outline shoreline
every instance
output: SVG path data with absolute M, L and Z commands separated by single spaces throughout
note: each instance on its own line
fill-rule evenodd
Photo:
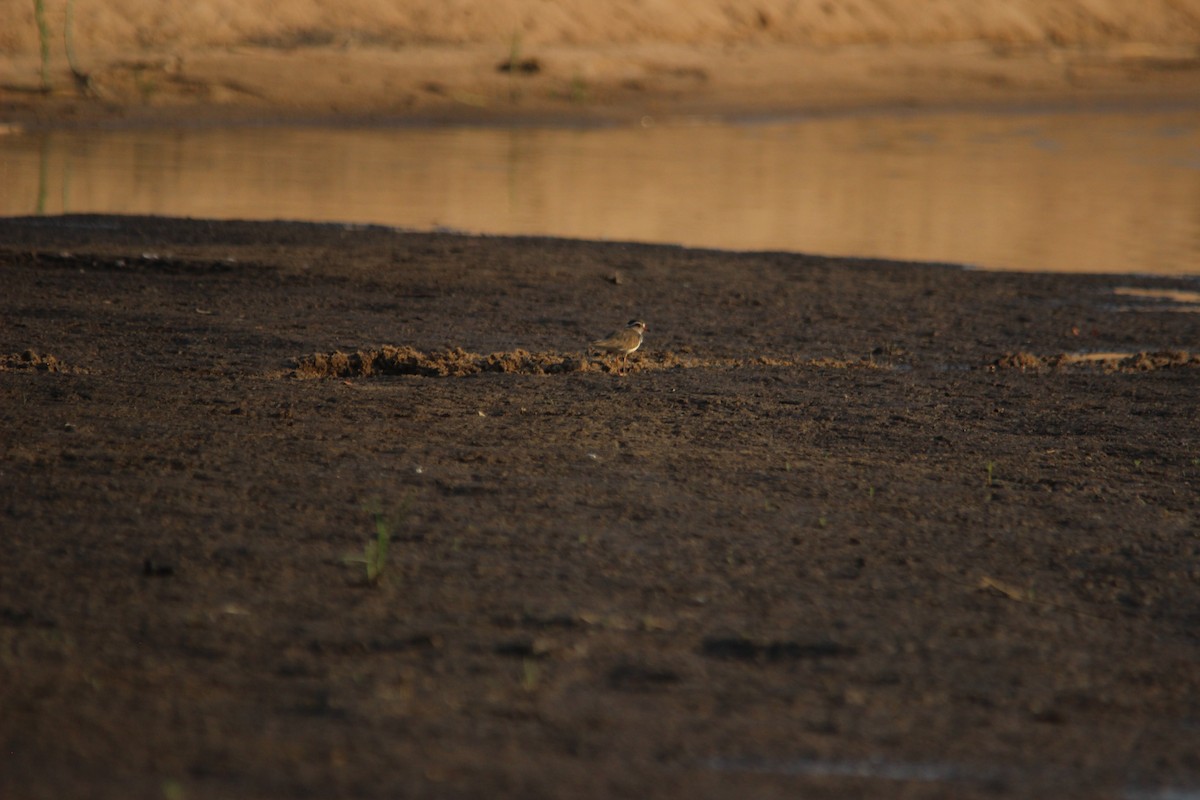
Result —
M 523 128 L 586 129 L 635 126 L 652 127 L 689 127 L 709 125 L 748 125 L 798 122 L 806 120 L 885 116 L 975 114 L 984 115 L 1006 115 L 1101 114 L 1143 111 L 1167 113 L 1200 109 L 1200 96 L 1187 92 L 1162 93 L 1151 96 L 1116 92 L 1083 96 L 1069 94 L 1052 97 L 1017 97 L 979 101 L 964 99 L 942 103 L 909 103 L 883 100 L 871 104 L 805 107 L 766 107 L 751 109 L 706 108 L 640 115 L 638 107 L 584 115 L 552 111 L 479 112 L 466 109 L 439 109 L 420 113 L 396 115 L 366 111 L 359 113 L 320 114 L 303 111 L 280 111 L 268 114 L 256 109 L 197 107 L 135 111 L 125 109 L 99 114 L 0 122 L 0 136 L 95 130 L 104 131 L 149 129 L 186 130 L 253 128 L 317 128 L 340 129 L 375 128 Z
M 365 47 L 342 50 L 246 48 L 151 56 L 132 62 L 114 58 L 99 62 L 88 71 L 86 91 L 64 68 L 53 73 L 54 92 L 39 91 L 34 60 L 16 58 L 0 74 L 0 124 L 11 132 L 98 127 L 165 127 L 259 125 L 457 125 L 554 126 L 636 124 L 645 117 L 680 120 L 715 119 L 727 121 L 819 115 L 984 109 L 990 111 L 1191 106 L 1200 98 L 1200 61 L 1179 48 L 1034 48 L 1008 53 L 979 42 L 936 45 L 865 45 L 829 48 L 771 46 L 733 47 L 666 45 L 533 49 L 529 58 L 538 68 L 529 74 L 504 74 L 502 53 L 492 46 L 416 47 L 401 51 Z

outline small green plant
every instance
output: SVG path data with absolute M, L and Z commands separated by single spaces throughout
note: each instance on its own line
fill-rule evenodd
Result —
M 583 76 L 577 73 L 572 78 L 570 83 L 569 94 L 571 102 L 578 104 L 585 104 L 589 99 L 589 94 L 588 85 Z
M 76 68 L 77 62 L 75 58 L 73 31 L 74 12 L 75 0 L 67 0 L 63 34 L 64 40 L 64 48 L 67 56 L 68 62 L 73 72 L 79 73 Z
M 82 71 L 77 60 L 74 48 L 73 28 L 75 0 L 67 0 L 64 27 L 64 46 L 70 71 L 78 88 L 86 93 L 90 93 L 93 88 L 90 74 Z
M 376 512 L 374 516 L 376 531 L 376 536 L 374 540 L 369 542 L 365 549 L 365 565 L 367 582 L 371 584 L 377 583 L 381 577 L 386 566 L 391 534 L 390 526 L 380 513 Z
M 537 689 L 541 678 L 541 669 L 538 663 L 534 660 L 530 658 L 524 658 L 522 665 L 522 688 L 527 692 L 532 692 Z
M 993 486 L 994 479 L 995 461 L 988 461 L 986 464 L 986 481 L 985 485 L 989 487 Z
M 135 84 L 143 103 L 149 103 L 160 88 L 157 78 L 145 68 L 140 67 L 135 70 L 134 74 Z
M 51 29 L 46 17 L 45 0 L 34 0 L 34 15 L 39 37 L 41 91 L 48 93 L 52 90 L 50 73 L 51 57 Z M 63 28 L 64 47 L 72 75 L 80 88 L 86 90 L 91 90 L 91 77 L 79 69 L 75 54 L 73 32 L 75 0 L 66 0 L 65 17 Z
M 40 44 L 41 69 L 40 74 L 43 91 L 50 91 L 50 42 L 51 32 L 45 14 L 45 7 L 44 0 L 34 0 L 35 21 L 38 29 Z
M 510 41 L 510 49 L 508 61 L 508 72 L 510 76 L 515 76 L 520 68 L 522 60 L 522 44 L 521 33 L 515 30 Z
M 516 79 L 521 69 L 522 59 L 521 35 L 519 31 L 515 31 L 511 37 L 509 54 L 506 67 L 509 80 L 509 101 L 514 104 L 520 101 L 522 94 L 522 90 L 519 86 Z
M 406 498 L 398 511 L 390 515 L 384 513 L 378 500 L 372 502 L 367 508 L 372 517 L 376 534 L 365 546 L 362 556 L 349 556 L 344 559 L 344 563 L 360 563 L 364 565 L 367 585 L 376 585 L 380 583 L 387 568 L 390 546 L 394 528 L 398 526 L 407 511 L 411 498 Z

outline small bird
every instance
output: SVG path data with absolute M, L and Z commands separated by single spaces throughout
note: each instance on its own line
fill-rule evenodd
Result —
M 622 358 L 622 370 L 629 355 L 642 345 L 644 333 L 647 329 L 647 325 L 644 321 L 636 319 L 629 321 L 625 327 L 612 333 L 606 337 L 591 343 L 591 347 L 594 351 L 598 351 L 609 354 L 619 354 Z

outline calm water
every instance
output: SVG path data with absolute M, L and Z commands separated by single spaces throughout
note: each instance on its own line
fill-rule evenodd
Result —
M 450 228 L 473 232 L 667 242 L 732 249 L 767 249 L 964 263 L 988 268 L 1200 275 L 1200 109 L 1150 112 L 851 115 L 746 124 L 658 123 L 616 128 L 468 128 L 464 127 L 256 128 L 63 132 L 0 135 L 0 215 L 73 212 L 143 213 L 216 218 L 287 219 L 379 223 L 414 229 Z

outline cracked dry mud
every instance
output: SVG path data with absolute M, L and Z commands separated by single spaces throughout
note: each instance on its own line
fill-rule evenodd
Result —
M 1200 441 L 1197 313 L 1160 295 L 1196 292 L 1195 279 L 973 273 L 947 267 L 619 244 L 408 234 L 373 228 L 102 217 L 0 220 L 0 529 L 0 797 L 97 797 L 1148 797 L 1200 789 Z M 624 377 L 582 357 L 588 342 L 635 315 L 652 327 Z M 380 521 L 391 539 L 379 581 L 364 581 L 362 561 Z

